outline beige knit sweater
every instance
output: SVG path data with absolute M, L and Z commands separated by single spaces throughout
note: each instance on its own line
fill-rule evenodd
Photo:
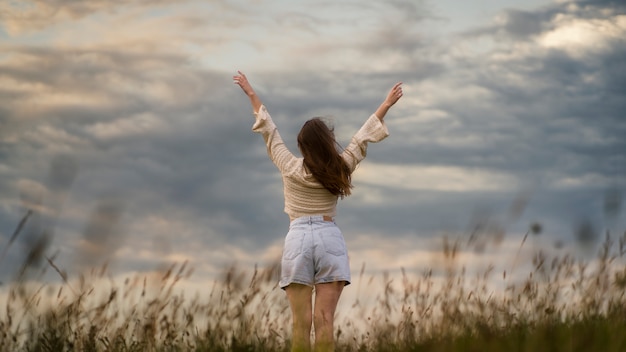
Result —
M 261 133 L 265 141 L 268 154 L 281 173 L 283 182 L 285 203 L 284 210 L 292 220 L 302 216 L 323 215 L 335 216 L 338 196 L 333 195 L 318 182 L 304 167 L 303 158 L 294 156 L 285 145 L 266 107 L 262 105 L 258 112 L 254 112 L 255 120 L 252 130 L 257 133 Z M 366 156 L 368 142 L 379 142 L 389 135 L 386 125 L 373 113 L 354 136 L 341 155 L 352 172 L 356 167 Z

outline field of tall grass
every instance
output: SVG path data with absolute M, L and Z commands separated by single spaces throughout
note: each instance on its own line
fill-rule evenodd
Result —
M 471 276 L 455 263 L 461 243 L 444 241 L 443 252 L 446 264 L 442 273 L 436 275 L 429 269 L 416 276 L 402 272 L 400 282 L 385 274 L 378 278 L 365 278 L 362 270 L 355 284 L 362 289 L 370 285 L 384 288 L 371 302 L 365 305 L 357 299 L 351 306 L 349 315 L 339 319 L 336 329 L 338 351 L 626 351 L 626 268 L 624 260 L 626 238 L 625 234 L 615 240 L 607 236 L 596 258 L 584 262 L 567 255 L 549 258 L 540 251 L 534 255 L 532 269 L 523 281 L 506 285 L 503 290 L 494 291 L 489 283 L 495 281 L 507 283 L 507 272 L 496 273 L 489 269 L 479 275 Z M 176 290 L 176 285 L 192 273 L 185 263 L 173 265 L 166 270 L 148 275 L 130 277 L 119 283 L 108 277 L 106 266 L 72 279 L 56 266 L 53 258 L 46 258 L 47 265 L 60 276 L 62 284 L 46 284 L 18 280 L 9 286 L 5 309 L 0 317 L 0 351 L 289 351 L 289 312 L 284 294 L 276 285 L 277 265 L 248 272 L 232 266 L 203 294 L 187 297 L 184 291 Z
M 562 251 L 557 255 L 541 249 L 535 249 L 530 263 L 519 262 L 528 238 L 541 233 L 541 225 L 533 223 L 521 241 L 507 271 L 490 266 L 481 272 L 469 272 L 459 257 L 462 252 L 471 250 L 472 233 L 469 241 L 442 239 L 441 260 L 435 268 L 426 268 L 420 273 L 399 272 L 368 276 L 362 267 L 351 289 L 369 293 L 368 298 L 358 295 L 338 317 L 336 324 L 337 351 L 626 351 L 626 233 L 614 237 L 607 231 L 596 255 L 584 260 Z M 220 279 L 207 286 L 205 291 L 191 294 L 178 288 L 194 271 L 185 263 L 177 263 L 153 273 L 113 278 L 106 265 L 71 278 L 56 263 L 56 258 L 34 245 L 21 271 L 15 280 L 0 287 L 6 303 L 0 310 L 0 351 L 288 351 L 290 347 L 290 317 L 286 298 L 277 285 L 278 264 L 247 270 L 235 266 L 225 269 Z M 34 261 L 58 276 L 58 283 L 48 283 L 23 274 Z M 28 218 L 28 212 L 12 236 L 13 241 Z

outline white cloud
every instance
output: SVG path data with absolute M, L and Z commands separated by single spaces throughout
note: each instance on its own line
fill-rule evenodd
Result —
M 360 166 L 355 173 L 355 178 L 364 183 L 381 187 L 387 187 L 408 190 L 406 191 L 423 190 L 453 192 L 482 191 L 496 191 L 510 189 L 519 183 L 515 177 L 504 172 L 475 168 L 466 168 L 454 166 L 385 164 L 368 162 Z
M 573 176 L 561 175 L 553 179 L 550 185 L 551 188 L 560 189 L 576 189 L 591 184 L 596 185 L 596 187 L 602 187 L 607 188 L 612 186 L 619 185 L 622 187 L 626 187 L 626 182 L 621 175 L 611 177 L 609 176 L 594 172 L 590 172 L 580 175 Z
M 609 48 L 614 40 L 622 40 L 626 35 L 626 15 L 617 15 L 606 18 L 584 19 L 564 14 L 560 14 L 554 20 L 554 24 L 555 28 L 542 34 L 537 40 L 541 46 L 549 48 L 556 48 L 565 50 L 573 55 L 579 56 L 605 50 Z
M 166 124 L 160 119 L 153 114 L 147 112 L 135 115 L 125 118 L 123 118 L 108 122 L 99 122 L 87 127 L 86 130 L 95 137 L 102 140 L 109 140 L 119 138 L 130 137 L 142 135 L 158 135 L 165 132 L 167 128 Z

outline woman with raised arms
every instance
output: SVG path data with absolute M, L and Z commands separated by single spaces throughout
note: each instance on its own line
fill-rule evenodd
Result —
M 332 130 L 318 117 L 305 122 L 298 135 L 297 142 L 302 157 L 295 157 L 285 145 L 268 111 L 244 74 L 240 71 L 232 78 L 249 98 L 255 118 L 252 130 L 263 135 L 269 157 L 281 173 L 284 189 L 284 210 L 290 217 L 289 230 L 285 239 L 281 263 L 280 287 L 285 290 L 291 308 L 293 325 L 292 351 L 311 351 L 310 338 L 312 324 L 315 332 L 315 351 L 334 351 L 333 325 L 336 307 L 343 289 L 351 280 L 348 255 L 344 238 L 335 221 L 337 200 L 351 194 L 351 175 L 359 163 L 365 158 L 368 142 L 379 142 L 389 135 L 384 119 L 388 111 L 403 95 L 401 82 L 394 85 L 378 108 L 364 123 L 344 150 L 339 149 Z M 315 296 L 313 305 L 313 291 Z

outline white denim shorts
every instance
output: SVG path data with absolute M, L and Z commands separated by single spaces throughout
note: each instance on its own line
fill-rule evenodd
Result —
M 351 279 L 348 254 L 345 242 L 342 234 L 335 222 L 324 221 L 322 216 L 305 216 L 296 219 L 291 222 L 286 236 L 281 263 L 281 278 L 279 284 L 283 290 L 292 283 L 304 284 L 312 287 L 316 284 L 329 282 L 344 281 L 347 286 Z

